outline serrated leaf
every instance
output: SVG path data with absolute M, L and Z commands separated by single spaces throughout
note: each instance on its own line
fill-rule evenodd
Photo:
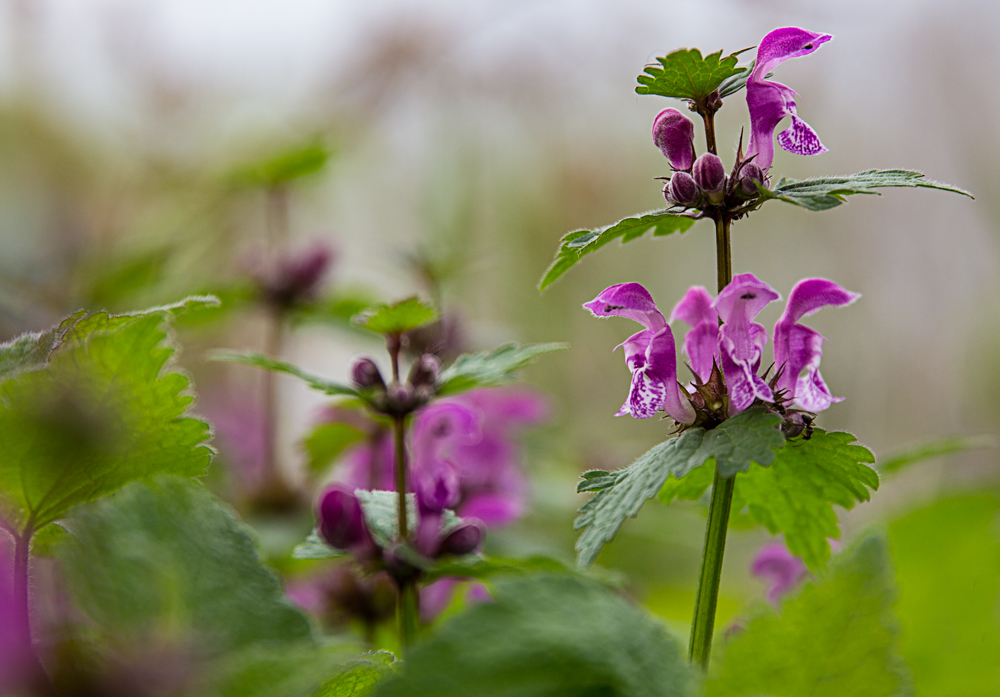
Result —
M 710 94 L 721 86 L 724 81 L 740 72 L 736 55 L 731 55 L 723 58 L 721 50 L 703 57 L 699 49 L 680 49 L 657 59 L 660 65 L 650 65 L 644 68 L 644 73 L 636 79 L 640 83 L 635 89 L 637 94 L 649 94 L 689 100 L 702 105 Z
M 710 459 L 715 459 L 720 472 L 735 473 L 749 469 L 752 461 L 767 467 L 775 458 L 775 451 L 784 445 L 784 437 L 779 429 L 781 417 L 764 409 L 756 408 L 739 413 L 708 432 L 701 428 L 689 429 L 680 435 L 656 446 L 628 467 L 615 473 L 615 483 L 600 491 L 581 508 L 574 529 L 586 528 L 577 540 L 578 563 L 583 566 L 591 564 L 605 542 L 611 541 L 626 518 L 635 516 L 646 500 L 656 495 L 670 475 L 680 479 Z
M 390 547 L 393 541 L 398 538 L 398 493 L 391 491 L 374 491 L 358 490 L 354 493 L 360 501 L 369 532 L 379 547 L 386 548 Z M 414 530 L 419 522 L 416 495 L 409 492 L 406 496 L 407 526 L 409 530 Z
M 384 651 L 380 651 L 367 654 L 346 664 L 343 673 L 325 683 L 314 697 L 362 697 L 372 694 L 376 686 L 394 672 L 399 663 L 391 653 Z
M 346 551 L 336 549 L 328 545 L 320 536 L 315 528 L 307 537 L 305 541 L 296 545 L 292 553 L 292 558 L 299 559 L 309 559 L 313 560 L 324 559 L 339 558 L 348 555 Z
M 451 395 L 483 387 L 491 387 L 506 384 L 513 380 L 513 373 L 529 365 L 544 354 L 567 349 L 569 345 L 562 343 L 544 343 L 521 346 L 512 343 L 502 345 L 491 351 L 461 355 L 441 374 L 438 387 L 438 396 Z
M 639 238 L 652 229 L 654 237 L 670 235 L 675 232 L 683 233 L 694 224 L 695 218 L 661 209 L 630 216 L 610 225 L 598 228 L 577 230 L 569 233 L 562 238 L 559 249 L 554 260 L 541 279 L 538 290 L 544 290 L 571 268 L 586 255 L 596 250 L 615 239 L 621 238 L 623 244 Z
M 355 388 L 314 375 L 288 362 L 252 352 L 240 352 L 221 350 L 209 352 L 206 356 L 207 360 L 240 364 L 292 375 L 304 381 L 313 388 L 331 396 L 352 396 L 363 400 L 365 396 Z
M 1000 514 L 1000 499 L 995 492 L 951 496 L 907 513 L 888 524 L 888 535 L 900 590 L 900 601 L 897 609 L 902 631 L 902 653 L 911 669 L 917 694 L 928 697 L 971 696 L 985 697 L 995 694 L 1000 683 L 1000 559 L 1000 528 L 996 525 Z
M 194 483 L 174 477 L 162 477 L 153 484 L 133 483 L 115 496 L 92 506 L 73 519 L 73 532 L 79 544 L 65 544 L 59 552 L 77 604 L 113 646 L 141 645 L 168 634 L 197 644 L 205 657 L 260 643 L 275 644 L 310 640 L 308 620 L 285 598 L 279 580 L 262 565 L 246 528 L 208 492 Z
M 399 335 L 434 322 L 439 316 L 433 307 L 413 297 L 391 304 L 381 304 L 362 312 L 354 317 L 352 321 L 359 326 L 376 334 L 389 335 Z
M 439 697 L 551 697 L 569 695 L 628 695 L 632 697 L 689 696 L 693 682 L 677 642 L 656 619 L 603 586 L 570 576 L 537 576 L 500 581 L 492 588 L 495 602 L 479 604 L 440 625 L 435 632 L 416 644 L 408 653 L 399 674 L 378 686 L 376 697 L 408 697 L 428 695 Z
M 976 436 L 952 436 L 922 444 L 898 453 L 878 462 L 877 466 L 880 471 L 885 473 L 894 472 L 919 462 L 971 450 L 996 448 L 998 444 L 997 436 L 987 435 Z
M 63 335 L 44 368 L 22 373 L 0 384 L 0 445 L 5 455 L 0 461 L 0 514 L 11 526 L 36 531 L 63 517 L 74 507 L 113 492 L 130 481 L 167 473 L 193 477 L 203 473 L 213 451 L 205 444 L 209 436 L 209 424 L 186 415 L 193 398 L 187 394 L 189 378 L 168 368 L 175 352 L 164 327 L 165 316 L 208 301 L 196 299 L 126 315 L 75 315 L 71 327 Z
M 893 187 L 936 189 L 956 193 L 973 198 L 972 194 L 962 189 L 947 184 L 926 179 L 924 173 L 908 170 L 869 170 L 846 176 L 823 177 L 800 180 L 781 178 L 771 190 L 758 186 L 762 201 L 775 199 L 801 206 L 809 210 L 816 211 L 828 210 L 844 203 L 846 196 L 857 194 L 879 194 L 875 189 Z
M 338 422 L 320 424 L 309 433 L 303 441 L 303 446 L 308 456 L 308 467 L 311 472 L 318 473 L 324 470 L 338 458 L 344 451 L 365 438 L 367 434 L 362 430 L 346 423 Z
M 867 537 L 837 558 L 828 576 L 806 584 L 798 595 L 785 600 L 779 614 L 768 609 L 752 619 L 722 649 L 705 684 L 705 697 L 758 697 L 762 695 L 809 695 L 813 697 L 894 697 L 905 693 L 909 683 L 904 662 L 897 654 L 896 621 L 892 611 L 895 595 L 886 542 L 878 537 Z
M 867 465 L 875 462 L 874 455 L 867 449 L 857 444 L 852 434 L 841 432 L 828 433 L 816 428 L 811 439 L 791 441 L 779 453 L 770 467 L 754 467 L 737 478 L 733 502 L 734 513 L 747 507 L 750 517 L 774 534 L 783 533 L 789 550 L 799 556 L 813 572 L 822 568 L 831 555 L 828 538 L 839 539 L 840 531 L 834 504 L 850 510 L 855 503 L 870 500 L 870 491 L 879 488 L 878 473 Z

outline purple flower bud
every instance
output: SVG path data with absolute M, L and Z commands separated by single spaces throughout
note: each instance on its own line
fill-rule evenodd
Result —
M 365 357 L 361 357 L 355 360 L 351 368 L 351 374 L 353 383 L 360 389 L 378 388 L 385 389 L 385 383 L 376 364 L 371 358 Z
M 274 305 L 283 308 L 289 308 L 314 299 L 333 260 L 333 251 L 324 243 L 316 243 L 311 247 L 293 255 L 289 255 L 270 263 L 255 274 L 257 283 L 265 300 Z
M 320 534 L 325 541 L 337 549 L 356 551 L 363 551 L 373 544 L 366 527 L 362 508 L 359 500 L 349 489 L 340 485 L 335 485 L 326 490 L 321 496 L 316 507 L 316 516 Z
M 696 207 L 700 204 L 702 197 L 702 191 L 691 175 L 685 172 L 678 171 L 673 174 L 665 192 L 665 197 L 672 202 L 685 207 Z
M 752 162 L 743 165 L 740 171 L 740 185 L 739 190 L 742 195 L 748 197 L 753 197 L 759 194 L 756 184 L 764 184 L 764 176 L 761 168 Z
M 694 127 L 693 122 L 676 109 L 668 108 L 660 112 L 655 119 L 652 130 L 652 134 L 654 142 L 667 158 L 673 168 L 677 170 L 690 170 L 694 161 L 695 154 L 693 141 Z
M 440 373 L 441 363 L 439 359 L 434 355 L 428 353 L 421 356 L 412 366 L 409 375 L 408 380 L 414 387 L 431 386 L 435 384 Z
M 440 544 L 438 551 L 439 556 L 447 555 L 462 556 L 476 551 L 483 542 L 484 532 L 482 526 L 477 523 L 467 523 L 459 526 L 446 535 Z
M 721 159 L 713 153 L 703 153 L 694 163 L 692 174 L 695 182 L 707 195 L 712 204 L 720 204 L 725 195 L 726 178 L 725 167 Z

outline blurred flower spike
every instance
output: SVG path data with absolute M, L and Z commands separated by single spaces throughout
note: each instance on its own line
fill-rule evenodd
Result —
M 754 164 L 766 173 L 772 165 L 774 153 L 774 131 L 784 117 L 791 116 L 791 126 L 777 135 L 778 144 L 788 152 L 801 155 L 817 155 L 827 151 L 814 130 L 798 116 L 794 90 L 778 82 L 767 80 L 766 76 L 786 60 L 810 54 L 834 37 L 828 34 L 821 34 L 794 27 L 783 27 L 775 30 L 766 35 L 759 44 L 753 71 L 746 83 L 746 96 L 751 122 L 751 134 L 747 154 L 747 159 L 755 155 Z
M 680 320 L 691 326 L 682 346 L 695 380 L 686 390 L 678 384 L 674 339 L 671 329 L 646 289 L 636 282 L 611 286 L 584 306 L 597 317 L 620 316 L 638 321 L 647 328 L 622 343 L 632 380 L 628 399 L 617 415 L 629 414 L 636 418 L 649 418 L 662 409 L 679 424 L 711 426 L 755 404 L 766 405 L 786 417 L 786 432 L 796 436 L 812 420 L 798 411 L 819 412 L 840 399 L 832 397 L 819 372 L 824 338 L 816 331 L 797 323 L 802 317 L 826 306 L 844 306 L 861 297 L 826 279 L 805 279 L 794 287 L 784 313 L 775 326 L 775 363 L 778 369 L 770 383 L 758 374 L 769 333 L 754 318 L 770 303 L 781 298 L 778 292 L 752 274 L 738 274 L 715 300 L 703 286 L 691 287 L 673 309 L 669 321 Z
M 768 593 L 768 599 L 775 604 L 785 595 L 796 587 L 808 574 L 805 566 L 801 559 L 795 556 L 782 543 L 773 543 L 764 547 L 753 560 L 751 568 L 752 574 L 768 582 L 770 586 Z
M 272 261 L 259 263 L 253 275 L 260 297 L 268 304 L 281 309 L 289 309 L 315 300 L 334 258 L 333 250 L 325 243 L 318 241 L 307 248 Z

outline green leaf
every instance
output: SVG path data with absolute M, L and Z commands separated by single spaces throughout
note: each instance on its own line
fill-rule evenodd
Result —
M 536 556 L 523 559 L 516 559 L 493 557 L 486 557 L 474 554 L 457 558 L 445 558 L 437 562 L 425 572 L 424 580 L 428 582 L 441 577 L 457 577 L 481 579 L 489 579 L 507 575 L 520 575 L 532 573 L 556 573 L 574 574 L 579 573 L 573 568 L 559 560 L 543 556 Z
M 114 497 L 89 507 L 73 521 L 73 532 L 80 544 L 63 545 L 60 553 L 77 604 L 100 629 L 106 640 L 117 647 L 139 645 L 165 635 L 184 637 L 208 657 L 259 643 L 274 644 L 309 640 L 310 630 L 307 620 L 285 597 L 277 578 L 262 566 L 247 529 L 209 493 L 194 483 L 174 477 L 162 477 L 155 484 L 134 483 Z
M 362 697 L 372 694 L 376 685 L 393 673 L 399 665 L 392 654 L 385 651 L 380 651 L 367 654 L 346 664 L 343 673 L 325 683 L 314 697 Z
M 909 513 L 889 523 L 888 534 L 900 589 L 900 600 L 897 611 L 902 629 L 902 652 L 912 671 L 917 694 L 927 697 L 974 696 L 986 697 L 997 694 L 1000 678 L 1000 533 L 997 526 L 1000 499 L 995 492 L 948 497 Z
M 284 184 L 296 179 L 321 171 L 326 165 L 331 155 L 331 149 L 321 142 L 312 141 L 294 147 L 256 163 L 241 168 L 234 174 L 234 180 L 237 184 L 245 186 L 274 186 Z
M 251 352 L 239 352 L 222 350 L 208 352 L 206 359 L 212 361 L 233 363 L 257 367 L 274 372 L 279 372 L 292 375 L 306 382 L 312 388 L 331 396 L 351 396 L 363 399 L 363 394 L 354 388 L 311 374 L 288 362 Z
M 606 486 L 581 508 L 575 523 L 575 529 L 586 528 L 577 541 L 578 563 L 583 566 L 591 564 L 605 542 L 611 541 L 626 518 L 635 516 L 646 500 L 656 495 L 671 474 L 680 479 L 710 459 L 715 458 L 719 472 L 725 477 L 749 469 L 752 461 L 767 467 L 775 458 L 775 450 L 784 447 L 784 437 L 779 429 L 781 417 L 764 409 L 757 408 L 746 410 L 725 421 L 712 431 L 694 428 L 656 446 L 625 469 L 612 473 L 602 473 L 586 481 L 593 483 L 596 479 Z
M 627 695 L 631 697 L 690 696 L 693 681 L 677 641 L 652 616 L 601 585 L 570 576 L 540 576 L 511 579 L 495 584 L 493 591 L 495 602 L 480 604 L 440 625 L 435 632 L 412 647 L 398 675 L 381 684 L 374 694 L 378 697 L 412 697 L 419 694 L 440 697 L 540 697 L 578 695 Z
M 360 429 L 346 423 L 333 422 L 321 424 L 313 429 L 303 441 L 303 445 L 309 458 L 308 465 L 310 472 L 318 473 L 324 470 L 332 463 L 346 450 L 366 437 L 366 433 Z
M 385 335 L 399 335 L 434 322 L 438 317 L 436 310 L 415 297 L 411 297 L 393 304 L 381 304 L 367 310 L 355 316 L 352 321 L 363 328 L 375 333 Z
M 562 238 L 559 249 L 554 260 L 540 281 L 539 290 L 543 291 L 585 256 L 617 238 L 621 238 L 623 244 L 639 238 L 652 229 L 654 237 L 670 235 L 675 232 L 683 233 L 694 224 L 695 218 L 671 212 L 667 209 L 662 209 L 639 214 L 625 218 L 613 224 L 598 228 L 577 230 L 569 233 Z
M 388 548 L 398 536 L 398 493 L 390 491 L 373 491 L 357 490 L 355 493 L 361 504 L 365 517 L 366 524 L 372 537 L 381 548 Z M 406 494 L 407 524 L 408 529 L 415 529 L 419 521 L 416 494 Z
M 0 381 L 13 377 L 19 373 L 38 369 L 44 367 L 53 351 L 61 344 L 67 334 L 86 312 L 80 311 L 63 320 L 59 325 L 44 332 L 30 332 L 0 344 Z
M 348 553 L 343 550 L 336 549 L 328 545 L 320 536 L 315 528 L 307 537 L 305 541 L 296 545 L 292 553 L 292 557 L 296 559 L 312 559 L 310 560 L 339 558 L 344 556 Z
M 997 437 L 990 435 L 979 435 L 977 436 L 953 436 L 925 443 L 898 453 L 879 462 L 877 466 L 880 471 L 884 473 L 894 472 L 919 462 L 971 450 L 996 448 L 998 444 Z
M 879 488 L 878 474 L 865 463 L 874 463 L 875 457 L 868 449 L 856 444 L 854 435 L 842 432 L 828 433 L 816 428 L 811 439 L 791 441 L 779 453 L 770 467 L 754 467 L 737 479 L 732 510 L 740 511 L 747 506 L 750 517 L 774 534 L 783 533 L 789 550 L 802 558 L 808 567 L 814 571 L 822 568 L 831 555 L 828 538 L 839 539 L 840 531 L 834 504 L 850 510 L 855 503 L 870 500 L 870 491 Z
M 649 94 L 688 100 L 701 104 L 728 79 L 742 72 L 737 66 L 738 59 L 735 54 L 723 58 L 721 50 L 703 57 L 698 49 L 680 49 L 657 59 L 660 65 L 650 65 L 644 68 L 644 73 L 636 79 L 640 83 L 635 89 L 636 93 L 644 95 Z
M 513 373 L 533 363 L 538 357 L 548 353 L 567 349 L 569 345 L 562 343 L 545 343 L 520 346 L 513 343 L 506 343 L 491 351 L 460 355 L 441 375 L 438 388 L 439 396 L 451 395 L 483 387 L 497 386 L 509 383 L 513 380 Z
M 194 477 L 203 473 L 210 459 L 209 425 L 186 415 L 192 402 L 187 375 L 169 369 L 175 351 L 164 327 L 165 316 L 182 312 L 186 307 L 206 304 L 206 299 L 192 299 L 179 304 L 126 315 L 75 315 L 72 327 L 64 331 L 45 368 L 23 373 L 0 384 L 0 477 L 0 515 L 11 525 L 36 531 L 66 515 L 74 507 L 113 492 L 129 482 L 165 473 Z
M 972 194 L 962 189 L 946 184 L 926 179 L 924 173 L 908 170 L 868 170 L 853 175 L 815 178 L 800 180 L 792 180 L 783 178 L 770 190 L 758 185 L 761 196 L 760 201 L 775 199 L 798 205 L 813 211 L 822 211 L 844 204 L 846 196 L 856 194 L 879 194 L 874 189 L 889 187 L 914 187 L 936 189 L 956 193 L 973 198 Z
M 908 682 L 905 665 L 896 652 L 897 641 L 896 622 L 892 609 L 895 595 L 886 542 L 878 537 L 867 537 L 837 558 L 827 577 L 806 584 L 798 595 L 785 600 L 779 614 L 769 609 L 749 621 L 721 651 L 721 658 L 715 661 L 705 686 L 705 697 L 758 697 L 762 695 L 808 695 L 812 697 L 896 697 L 907 692 Z

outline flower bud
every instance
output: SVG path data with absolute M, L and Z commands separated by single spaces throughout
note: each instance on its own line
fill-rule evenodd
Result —
M 290 308 L 315 299 L 324 278 L 333 260 L 333 251 L 324 243 L 316 243 L 312 247 L 269 263 L 255 273 L 257 285 L 264 299 L 271 304 L 281 308 Z
M 367 357 L 362 357 L 355 360 L 351 368 L 351 374 L 353 383 L 360 389 L 378 388 L 385 389 L 385 383 L 375 362 L 371 359 Z
M 746 197 L 754 197 L 758 195 L 757 183 L 764 184 L 764 176 L 761 168 L 752 162 L 743 165 L 740 171 L 740 181 L 739 190 L 740 194 Z
M 414 390 L 412 386 L 408 384 L 402 384 L 396 383 L 389 387 L 387 393 L 387 409 L 390 414 L 400 415 L 404 415 L 413 411 L 417 406 L 414 397 Z
M 484 530 L 478 523 L 466 523 L 457 527 L 447 534 L 441 542 L 438 551 L 439 556 L 447 555 L 462 556 L 476 551 L 483 542 Z
M 416 388 L 427 386 L 433 386 L 437 381 L 441 367 L 441 362 L 435 355 L 428 353 L 421 356 L 418 360 L 414 362 L 409 372 L 408 381 Z
M 673 174 L 665 190 L 665 197 L 672 202 L 685 207 L 696 207 L 700 205 L 702 197 L 702 193 L 700 188 L 691 175 L 685 172 L 678 171 Z
M 725 195 L 726 177 L 725 167 L 721 159 L 713 153 L 703 153 L 694 163 L 692 174 L 695 182 L 705 192 L 711 203 L 716 204 L 721 203 Z
M 677 170 L 690 170 L 695 156 L 693 140 L 694 134 L 694 126 L 691 120 L 676 109 L 668 108 L 660 112 L 655 119 L 652 130 L 652 134 L 654 142 L 667 158 L 673 168 Z
M 316 508 L 317 527 L 322 538 L 333 547 L 344 550 L 363 550 L 373 545 L 366 527 L 360 502 L 350 490 L 339 484 L 328 489 L 321 495 Z

